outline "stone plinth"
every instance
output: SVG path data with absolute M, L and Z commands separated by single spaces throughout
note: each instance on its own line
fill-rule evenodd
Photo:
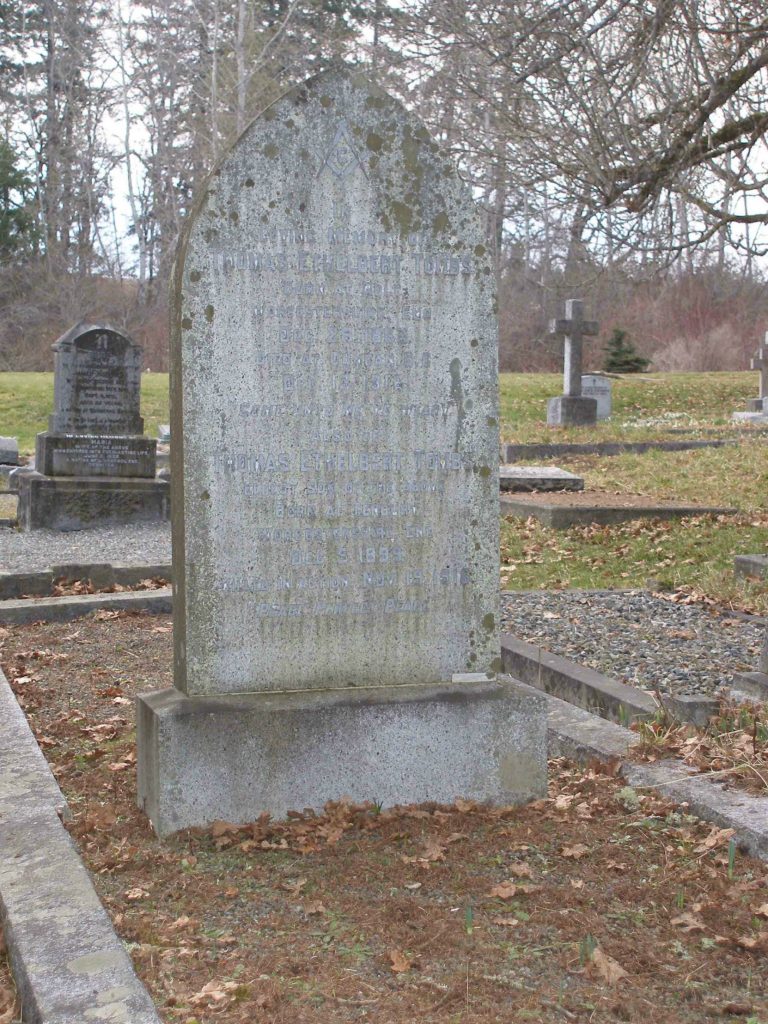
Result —
M 46 433 L 37 434 L 35 468 L 39 472 L 49 476 L 154 478 L 156 470 L 156 441 L 142 436 L 63 434 Z
M 766 401 L 764 398 L 759 397 L 757 398 L 749 399 L 746 404 L 748 412 L 753 412 L 762 413 L 766 411 L 765 405 Z
M 547 424 L 551 426 L 582 426 L 595 424 L 597 420 L 597 401 L 593 398 L 561 395 L 548 401 L 547 410 Z
M 79 477 L 50 477 L 35 472 L 18 475 L 18 522 L 22 530 L 47 529 L 63 531 L 74 531 L 105 525 L 169 519 L 170 513 L 169 483 L 161 480 L 133 478 Z
M 319 811 L 326 801 L 349 797 L 355 802 L 373 801 L 389 806 L 397 803 L 431 801 L 448 804 L 458 797 L 514 804 L 541 796 L 546 792 L 546 720 L 544 699 L 532 689 L 507 679 L 503 681 L 431 687 L 375 688 L 275 694 L 264 693 L 212 698 L 188 698 L 173 688 L 137 697 L 137 728 L 141 739 L 138 766 L 138 800 L 160 836 L 218 819 L 244 824 L 266 811 L 278 818 L 310 806 Z

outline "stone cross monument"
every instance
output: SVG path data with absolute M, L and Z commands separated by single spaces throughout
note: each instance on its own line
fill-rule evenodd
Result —
M 422 125 L 387 94 L 357 75 L 337 70 L 316 76 L 275 102 L 246 130 L 207 182 L 178 252 L 172 298 L 171 392 L 175 687 L 138 698 L 139 798 L 159 835 L 220 818 L 242 822 L 347 796 L 389 804 L 468 797 L 514 803 L 545 791 L 546 732 L 541 698 L 524 687 L 500 679 L 497 355 L 494 277 L 482 221 L 466 185 Z
M 768 332 L 766 332 L 765 339 L 752 359 L 750 363 L 750 369 L 759 371 L 760 375 L 759 384 L 759 394 L 758 398 L 749 400 L 747 404 L 748 411 L 759 412 L 767 411 L 765 404 L 765 399 L 768 398 Z
M 547 423 L 552 426 L 584 425 L 595 424 L 597 417 L 597 401 L 593 398 L 587 398 L 582 395 L 582 367 L 583 337 L 597 335 L 599 328 L 598 322 L 584 320 L 583 301 L 574 299 L 566 302 L 566 318 L 550 321 L 550 336 L 564 337 L 564 394 L 548 401 Z

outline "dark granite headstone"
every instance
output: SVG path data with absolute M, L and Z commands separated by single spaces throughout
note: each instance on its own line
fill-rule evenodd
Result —
M 156 469 L 155 460 L 156 442 L 142 436 L 143 420 L 140 415 L 140 390 L 141 348 L 133 341 L 113 328 L 81 323 L 66 333 L 55 343 L 54 396 L 55 409 L 49 418 L 49 432 L 38 434 L 36 449 L 36 470 L 48 476 L 109 477 L 154 478 Z
M 23 529 L 76 530 L 94 526 L 138 520 L 169 518 L 168 482 L 156 480 L 156 440 L 144 437 L 140 406 L 141 348 L 127 336 L 106 325 L 78 324 L 55 342 L 54 411 L 49 418 L 49 431 L 37 435 L 35 471 L 19 479 L 19 523 Z

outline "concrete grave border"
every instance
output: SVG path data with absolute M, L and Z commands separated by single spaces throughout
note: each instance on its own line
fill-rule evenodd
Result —
M 559 458 L 565 456 L 580 456 L 584 455 L 613 456 L 625 454 L 641 454 L 651 451 L 683 451 L 704 448 L 713 448 L 736 444 L 733 440 L 693 440 L 687 441 L 606 442 L 584 443 L 537 443 L 525 444 L 501 443 L 502 462 L 517 462 L 535 459 Z
M 172 567 L 170 563 L 157 563 L 142 565 L 99 563 L 64 563 L 53 565 L 42 570 L 27 572 L 0 572 L 0 600 L 19 598 L 25 595 L 44 597 L 49 597 L 55 580 L 63 579 L 69 581 L 89 580 L 97 587 L 106 587 L 114 585 L 135 586 L 143 580 L 157 577 L 168 580 L 172 579 Z
M 500 499 L 500 512 L 502 516 L 512 516 L 524 520 L 533 517 L 543 525 L 553 529 L 565 529 L 579 525 L 612 525 L 637 519 L 657 519 L 664 520 L 707 515 L 734 515 L 738 513 L 736 508 L 684 506 L 657 506 L 650 504 L 646 506 L 624 507 L 549 504 L 530 500 L 524 495 L 502 492 Z
M 172 609 L 172 587 L 153 590 L 116 593 L 100 593 L 84 595 L 0 601 L 0 625 L 21 625 L 36 622 L 59 622 L 70 621 L 97 611 L 127 611 L 157 614 L 170 613 Z
M 671 759 L 653 764 L 624 760 L 639 742 L 638 735 L 619 725 L 599 718 L 556 697 L 547 696 L 548 732 L 548 756 L 553 757 L 563 756 L 583 765 L 595 760 L 603 762 L 620 762 L 619 771 L 635 789 L 652 789 L 687 807 L 691 814 L 725 828 L 735 828 L 738 845 L 755 857 L 768 861 L 768 798 L 728 789 L 705 774 L 695 773 L 679 760 Z
M 59 818 L 69 814 L 66 802 L 4 675 L 0 670 L 0 747 L 3 769 L 0 776 L 0 916 L 13 973 L 22 1006 L 23 1020 L 32 1024 L 161 1024 L 151 997 L 135 973 L 130 958 L 99 899 L 74 844 Z
M 510 633 L 501 633 L 501 657 L 504 671 L 534 688 L 559 698 L 574 706 L 613 722 L 652 719 L 659 710 L 657 701 L 640 689 L 620 682 L 585 666 L 552 653 L 546 649 L 529 643 Z M 664 706 L 671 717 L 679 721 L 704 726 L 719 704 L 714 698 L 683 695 L 663 695 Z

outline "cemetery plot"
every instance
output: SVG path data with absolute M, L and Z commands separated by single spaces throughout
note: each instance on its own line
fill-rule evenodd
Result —
M 132 699 L 137 690 L 171 679 L 171 619 L 117 616 L 79 623 L 11 629 L 2 638 L 1 660 L 75 814 L 71 829 L 112 918 L 167 1024 L 214 1020 L 226 1023 L 370 1020 L 443 1022 L 454 1017 L 473 1024 L 516 1019 L 548 1024 L 561 1017 L 607 1024 L 649 1016 L 660 1024 L 696 1024 L 707 1019 L 731 1021 L 766 1017 L 768 1006 L 759 978 L 768 946 L 767 866 L 734 852 L 729 865 L 729 831 L 700 823 L 657 795 L 638 792 L 610 775 L 553 764 L 550 797 L 525 808 L 482 809 L 468 802 L 389 811 L 338 804 L 317 817 L 298 814 L 282 825 L 263 820 L 244 830 L 223 824 L 158 843 L 135 806 Z

